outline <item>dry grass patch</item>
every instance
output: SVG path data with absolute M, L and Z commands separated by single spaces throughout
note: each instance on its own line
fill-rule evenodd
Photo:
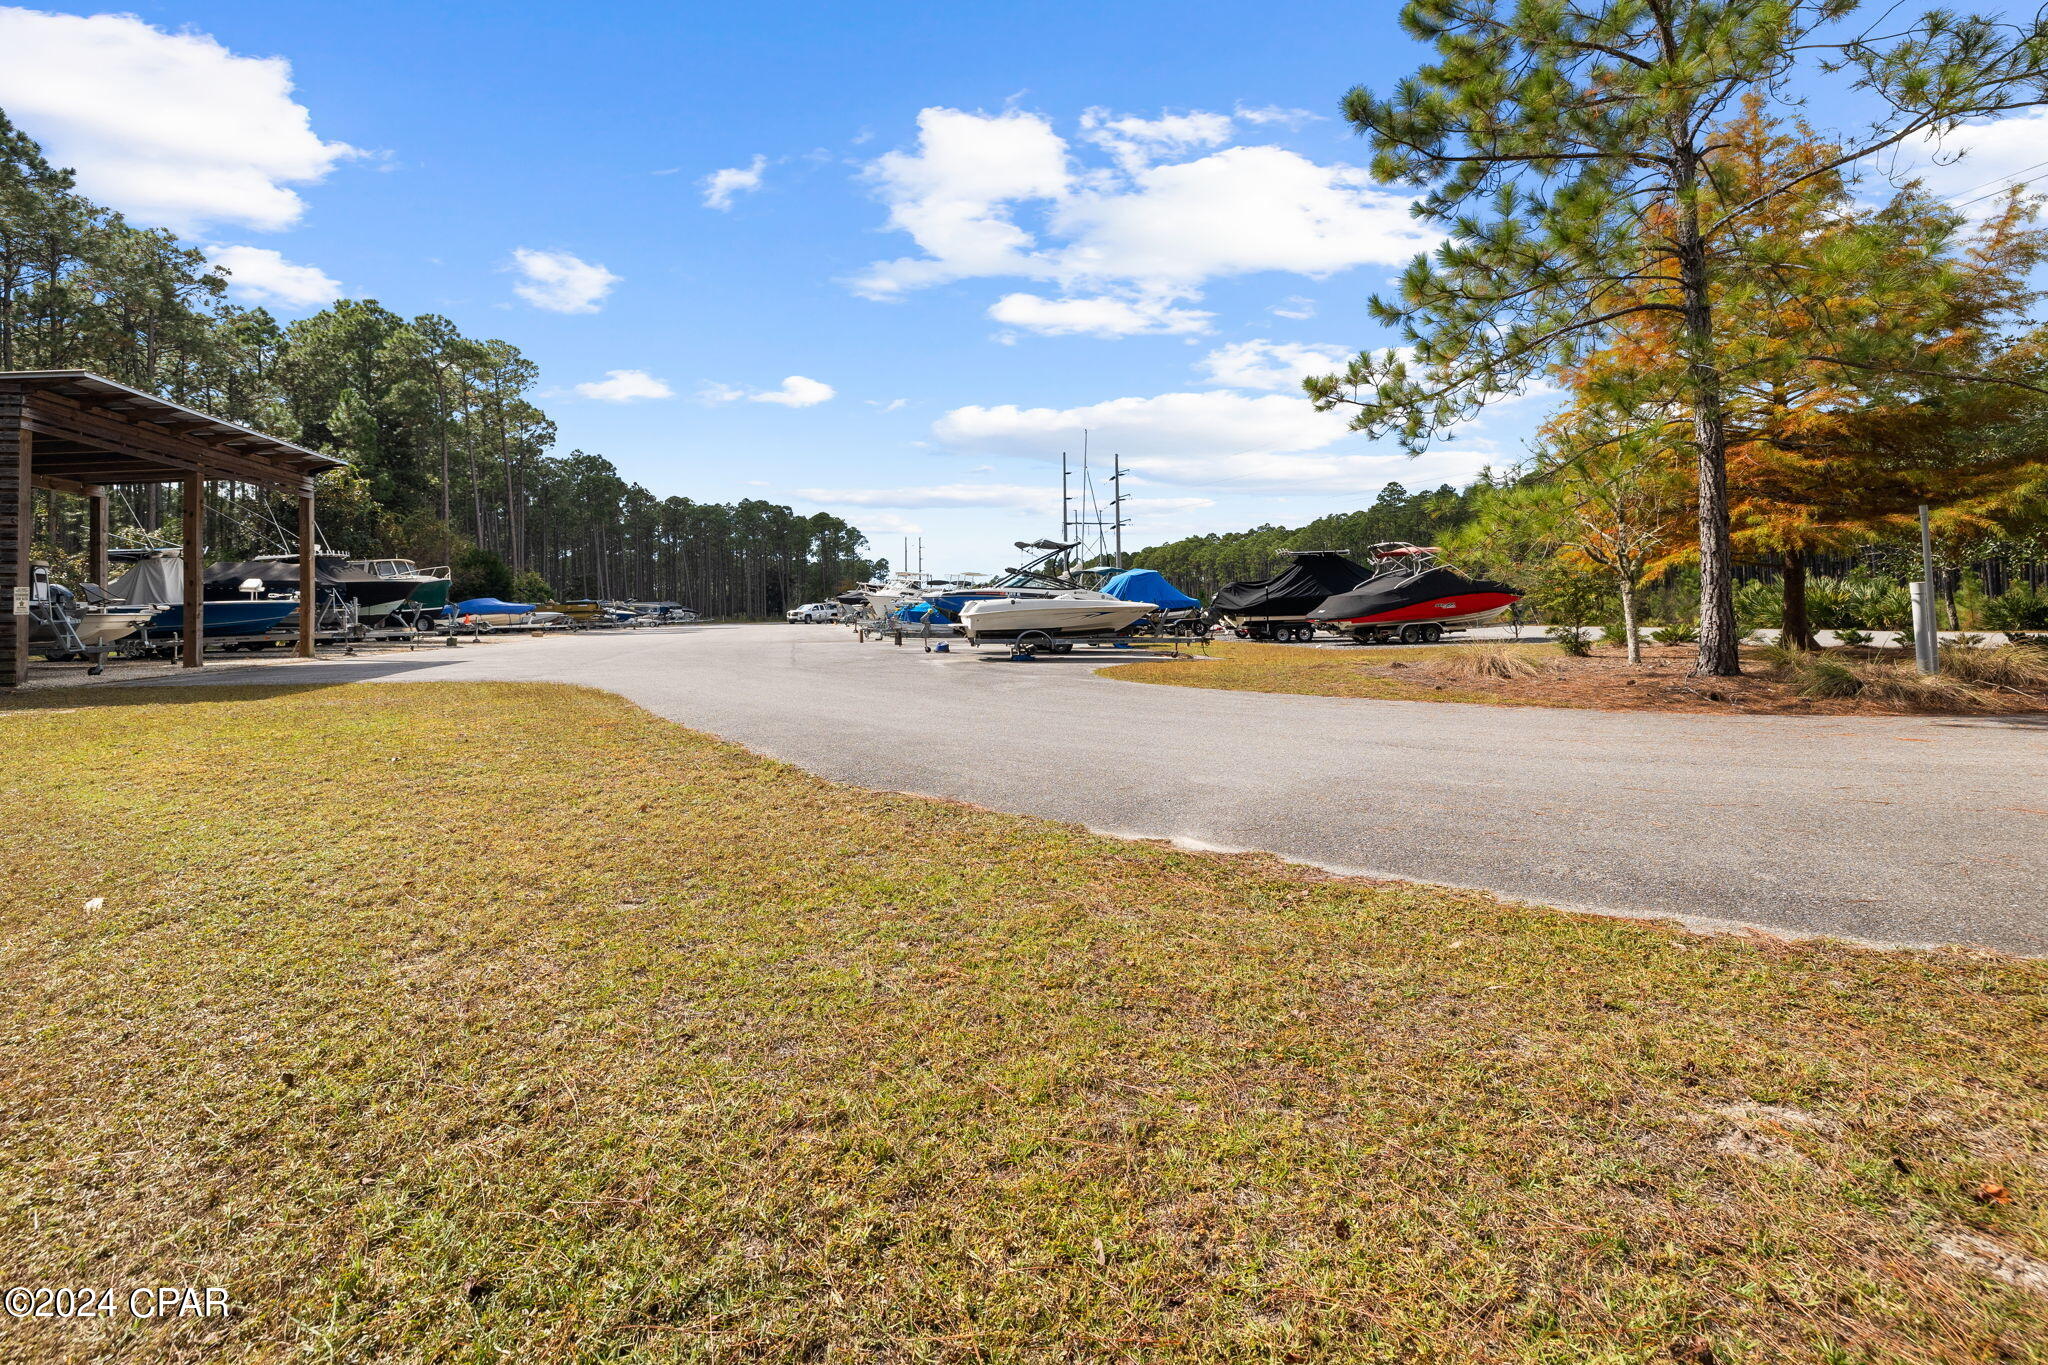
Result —
M 1595 645 L 1585 656 L 1572 656 L 1551 643 L 1477 643 L 1406 649 L 1344 645 L 1320 648 L 1222 641 L 1209 661 L 1155 660 L 1103 668 L 1104 675 L 1139 682 L 1276 693 L 1381 699 L 1632 710 L 1801 714 L 2017 714 L 2048 711 L 2048 652 L 2027 647 L 1943 650 L 1949 672 L 1925 679 L 1893 650 L 1833 649 L 1810 655 L 1763 646 L 1744 650 L 1746 674 L 1736 678 L 1693 678 L 1694 646 L 1644 645 L 1642 665 L 1630 664 L 1620 646 Z
M 2048 1254 L 2048 964 L 1714 937 L 1097 837 L 1074 827 L 832 785 L 652 718 L 611 695 L 543 685 L 92 689 L 11 713 L 0 783 L 18 825 L 0 903 L 0 1260 L 7 1283 L 227 1285 L 236 1311 L 226 1323 L 0 1323 L 0 1360 L 1493 1361 L 1954 1362 L 2043 1360 L 2048 1299 L 2028 1277 Z
M 1544 704 L 1486 688 L 1488 679 L 1531 675 L 1519 671 L 1525 663 L 1533 674 L 1557 651 L 1548 645 L 1480 646 L 1504 673 L 1460 661 L 1473 646 L 1446 646 L 1384 650 L 1369 648 L 1320 648 L 1228 641 L 1211 643 L 1206 658 L 1148 660 L 1098 669 L 1104 676 L 1131 681 L 1227 690 L 1392 700 L 1443 701 L 1494 704 Z

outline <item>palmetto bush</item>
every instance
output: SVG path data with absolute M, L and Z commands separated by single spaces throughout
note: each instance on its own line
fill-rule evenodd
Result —
M 1844 578 L 1815 577 L 1808 582 L 1808 612 L 1815 629 L 1899 629 L 1910 620 L 1910 601 L 1905 587 L 1887 580 L 1851 576 Z
M 2010 588 L 2001 595 L 1987 600 L 1982 611 L 1983 624 L 1988 629 L 2004 631 L 2030 631 L 2048 629 L 2048 593 L 2021 586 Z

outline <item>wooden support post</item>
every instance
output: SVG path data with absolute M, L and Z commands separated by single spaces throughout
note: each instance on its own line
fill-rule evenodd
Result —
M 203 471 L 196 470 L 184 477 L 181 515 L 183 548 L 183 622 L 181 644 L 181 664 L 187 668 L 200 668 L 203 664 L 203 606 L 205 554 L 204 482 Z
M 315 497 L 312 483 L 308 481 L 301 488 L 298 503 L 298 530 L 301 591 L 300 595 L 298 655 L 309 659 L 315 657 L 316 580 Z
M 28 620 L 25 604 L 30 582 L 29 559 L 32 528 L 31 490 L 32 436 L 23 422 L 23 403 L 18 395 L 0 395 L 0 687 L 16 687 L 26 681 Z
M 105 587 L 109 575 L 108 542 L 108 525 L 109 503 L 107 491 L 104 487 L 95 485 L 86 487 L 85 494 L 88 503 L 87 558 L 89 581 Z

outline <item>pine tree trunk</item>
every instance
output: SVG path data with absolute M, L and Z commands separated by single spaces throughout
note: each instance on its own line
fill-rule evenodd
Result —
M 1816 648 L 1808 611 L 1807 590 L 1807 566 L 1802 553 L 1787 550 L 1784 554 L 1782 564 L 1782 586 L 1783 592 L 1781 645 L 1807 652 Z
M 1742 672 L 1733 602 L 1732 561 L 1726 469 L 1727 442 L 1721 376 L 1712 360 L 1713 328 L 1705 244 L 1700 233 L 1696 208 L 1690 202 L 1681 207 L 1677 246 L 1697 468 L 1700 597 L 1699 650 L 1692 676 L 1738 676 Z
M 1641 644 L 1639 636 L 1637 610 L 1637 587 L 1633 576 L 1625 572 L 1617 576 L 1626 640 L 1627 661 L 1633 665 L 1640 665 L 1642 661 Z

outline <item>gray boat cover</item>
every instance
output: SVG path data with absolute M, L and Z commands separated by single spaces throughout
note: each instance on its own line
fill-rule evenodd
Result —
M 126 573 L 105 586 L 112 601 L 135 605 L 153 604 L 166 606 L 182 603 L 183 598 L 183 556 L 173 552 L 136 560 Z

